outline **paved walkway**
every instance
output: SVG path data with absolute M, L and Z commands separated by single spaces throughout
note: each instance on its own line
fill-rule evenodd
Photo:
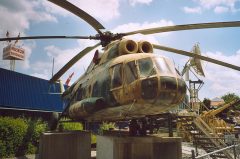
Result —
M 8 158 L 6 159 L 39 159 L 38 156 L 38 154 L 34 154 L 32 155 L 27 155 L 22 157 L 18 157 Z
M 39 159 L 38 154 L 34 154 L 30 155 L 27 155 L 22 157 L 18 157 L 8 158 L 6 159 Z M 94 159 L 96 158 L 96 151 L 91 151 L 91 158 Z

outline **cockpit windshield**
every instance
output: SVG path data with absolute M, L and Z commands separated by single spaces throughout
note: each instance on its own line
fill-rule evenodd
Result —
M 160 72 L 160 74 L 171 74 L 175 73 L 175 69 L 174 66 L 171 61 L 168 60 L 167 62 L 167 59 L 161 57 L 157 57 L 156 59 L 155 57 L 156 65 L 157 67 Z
M 140 75 L 140 77 L 148 77 L 156 74 L 156 71 L 154 67 L 153 62 L 151 58 L 146 58 L 138 60 L 139 69 Z
M 161 57 L 151 58 L 153 57 L 146 57 L 148 58 L 143 58 L 136 61 L 131 61 L 126 63 L 124 67 L 124 71 L 125 77 L 127 84 L 129 84 L 139 78 L 147 78 L 149 77 L 157 74 L 157 72 L 161 75 L 177 74 L 176 73 L 174 65 L 169 59 Z

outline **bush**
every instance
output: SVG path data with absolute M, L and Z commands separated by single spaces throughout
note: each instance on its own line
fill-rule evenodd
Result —
M 0 138 L 0 158 L 2 158 L 6 156 L 5 153 L 6 155 L 6 146 L 4 145 L 6 145 Z
M 21 156 L 27 154 L 32 154 L 37 152 L 38 149 L 40 134 L 47 129 L 47 124 L 40 120 L 36 120 L 21 118 L 1 117 L 0 118 L 0 158 L 7 157 L 17 156 Z
M 100 125 L 99 134 L 102 134 L 104 130 L 106 130 L 115 129 L 116 127 L 115 123 L 111 122 L 107 123 L 108 122 L 104 122 Z
M 41 120 L 36 120 L 35 123 L 35 127 L 34 131 L 32 135 L 32 144 L 36 147 L 38 147 L 40 138 L 40 136 L 43 132 L 47 130 L 48 127 L 46 122 L 44 122 Z
M 96 144 L 96 134 L 95 136 L 92 132 L 91 137 L 91 144 Z
M 71 122 L 63 122 L 62 125 L 64 130 L 83 130 L 83 125 L 81 123 Z M 91 141 L 92 145 L 94 143 L 96 143 L 96 135 L 92 134 L 91 135 Z
M 64 122 L 63 124 L 62 122 L 63 129 L 66 130 L 83 130 L 83 127 L 81 123 L 71 122 Z
M 116 128 L 116 127 L 115 123 L 111 122 L 107 123 L 108 122 L 103 122 L 100 126 L 100 130 L 107 130 Z
M 14 154 L 18 151 L 18 147 L 20 147 L 23 141 L 24 137 L 24 136 L 26 133 L 27 127 L 28 127 L 26 122 L 25 121 L 25 120 L 18 118 L 16 119 L 8 117 L 1 117 L 0 120 L 0 144 L 1 146 L 0 157 L 9 157 L 14 156 Z

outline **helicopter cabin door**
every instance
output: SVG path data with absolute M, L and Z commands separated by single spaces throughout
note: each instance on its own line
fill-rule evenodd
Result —
M 111 82 L 111 90 L 114 96 L 114 97 L 119 104 L 123 104 L 124 100 L 123 93 L 123 65 L 122 63 L 114 65 L 110 68 Z

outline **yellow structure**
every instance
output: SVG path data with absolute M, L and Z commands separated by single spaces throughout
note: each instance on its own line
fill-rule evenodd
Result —
M 229 132 L 233 131 L 234 127 L 228 124 L 222 119 L 217 118 L 216 115 L 223 111 L 224 110 L 234 105 L 235 105 L 240 102 L 240 100 L 234 100 L 229 103 L 225 104 L 221 107 L 215 110 L 211 110 L 203 112 L 200 116 L 209 126 L 210 127 L 214 130 L 214 132 L 221 135 L 222 134 L 225 132 Z

